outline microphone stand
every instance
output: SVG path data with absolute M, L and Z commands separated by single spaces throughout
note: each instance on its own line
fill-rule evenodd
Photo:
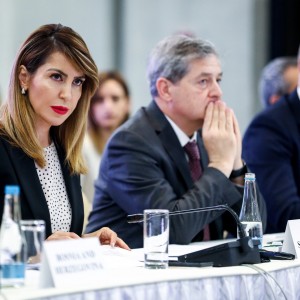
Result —
M 178 256 L 178 262 L 195 263 L 212 262 L 214 267 L 235 266 L 243 264 L 255 264 L 261 262 L 260 254 L 258 246 L 259 242 L 251 239 L 245 232 L 243 226 L 234 210 L 225 204 L 226 205 L 218 205 L 209 207 L 178 211 L 169 212 L 170 216 L 200 212 L 223 210 L 230 212 L 236 221 L 240 238 L 235 241 L 222 244 L 194 252 Z M 143 214 L 127 215 L 127 223 L 138 223 L 143 222 L 144 218 Z

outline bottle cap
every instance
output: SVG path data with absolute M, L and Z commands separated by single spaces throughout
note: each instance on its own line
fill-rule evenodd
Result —
M 255 180 L 255 173 L 246 173 L 245 175 L 245 179 L 250 180 Z
M 9 194 L 18 195 L 20 194 L 20 187 L 17 185 L 6 185 L 5 188 L 5 194 Z

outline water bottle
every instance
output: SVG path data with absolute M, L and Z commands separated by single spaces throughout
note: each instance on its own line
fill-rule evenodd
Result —
M 245 176 L 244 190 L 242 207 L 241 209 L 239 218 L 247 235 L 251 237 L 253 241 L 254 240 L 258 240 L 259 242 L 258 248 L 262 248 L 263 231 L 262 227 L 262 223 L 259 209 L 257 201 L 256 189 L 255 178 L 255 173 L 246 173 Z
M 4 207 L 2 221 L 0 231 L 0 284 L 2 287 L 11 286 L 19 286 L 24 284 L 25 274 L 26 251 L 24 251 L 24 247 L 26 244 L 20 226 L 21 216 L 19 198 L 20 190 L 19 186 L 7 185 L 5 189 Z

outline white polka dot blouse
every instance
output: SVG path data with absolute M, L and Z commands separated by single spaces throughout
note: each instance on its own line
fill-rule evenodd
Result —
M 45 168 L 41 168 L 35 163 L 36 168 L 39 179 L 46 199 L 50 214 L 52 233 L 58 231 L 62 231 L 69 232 L 71 223 L 72 215 L 71 206 L 68 197 L 64 180 L 56 148 L 53 142 L 48 147 L 44 148 L 45 156 L 46 160 L 46 164 Z

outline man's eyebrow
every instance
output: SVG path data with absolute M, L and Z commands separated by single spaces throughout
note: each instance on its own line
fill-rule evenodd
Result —
M 214 74 L 210 72 L 203 72 L 198 75 L 200 76 L 213 76 Z M 221 72 L 216 75 L 218 76 L 223 76 L 223 72 Z
M 214 74 L 210 72 L 203 72 L 198 75 L 200 76 L 196 76 L 199 78 L 204 77 L 214 77 Z M 217 77 L 223 77 L 223 72 L 221 72 L 217 74 Z

